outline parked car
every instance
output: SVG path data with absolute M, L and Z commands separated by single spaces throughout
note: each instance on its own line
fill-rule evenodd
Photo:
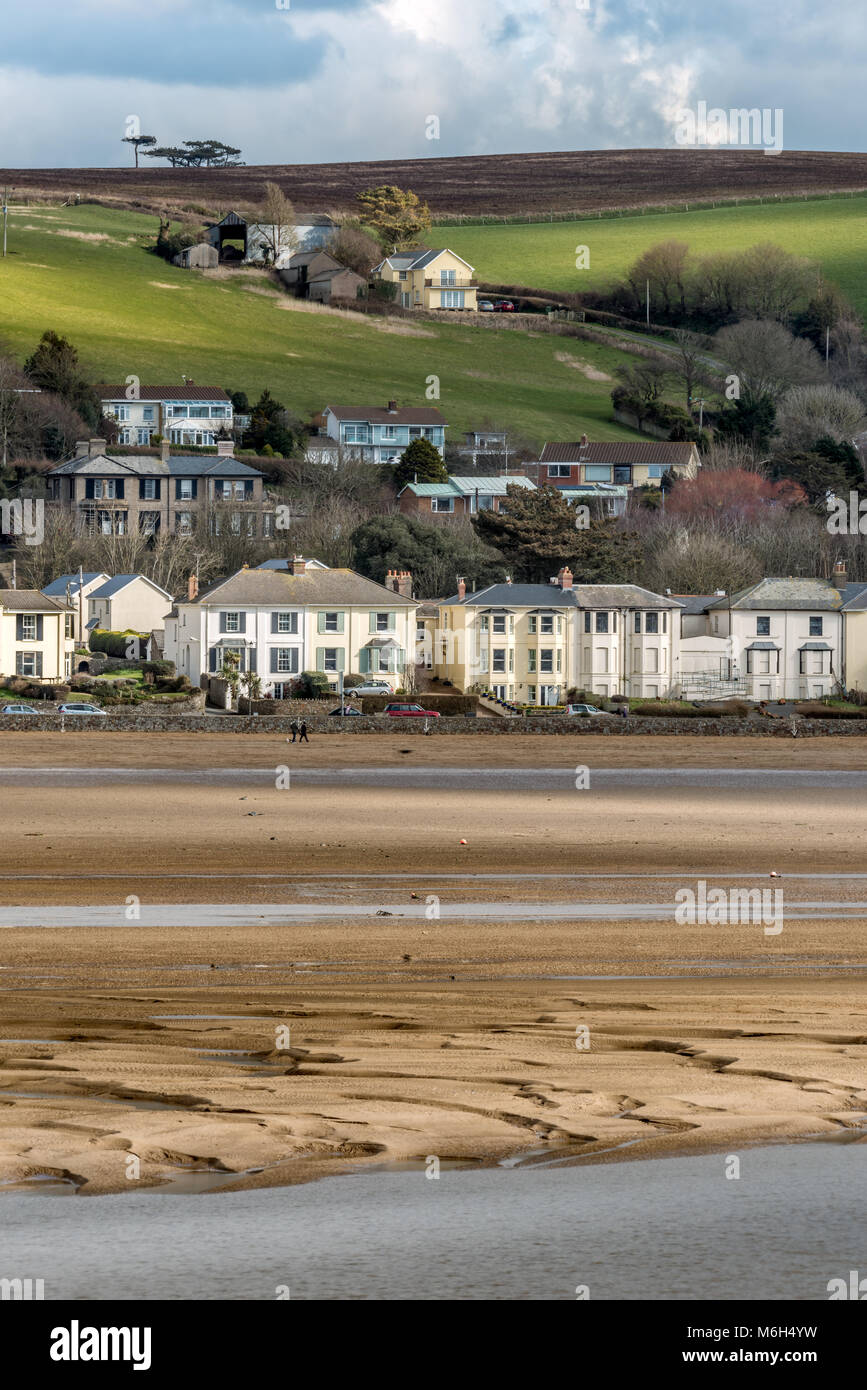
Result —
M 480 312 L 492 312 L 494 309 L 494 305 L 492 301 L 485 299 L 483 299 L 478 301 L 477 307 Z
M 590 704 L 582 704 L 569 704 L 564 707 L 564 714 L 578 716 L 600 716 L 606 718 L 613 718 L 614 716 Z
M 340 707 L 334 709 L 329 712 L 331 716 L 360 716 L 361 712 L 358 708 L 353 707 L 349 705 L 344 705 L 342 708 Z
M 393 693 L 393 686 L 386 681 L 374 680 L 369 680 L 360 685 L 351 687 L 345 687 L 344 692 L 345 697 L 371 695 L 389 695 Z
M 502 300 L 494 303 L 494 311 L 501 312 L 516 312 L 515 305 L 512 301 L 506 300 Z
M 97 715 L 104 716 L 106 712 L 102 709 L 90 703 L 82 702 L 72 702 L 59 705 L 58 713 L 62 714 L 83 715 Z
M 389 703 L 384 710 L 385 714 L 391 716 L 423 717 L 436 718 L 440 717 L 439 711 L 425 709 L 421 705 L 413 703 Z
M 39 712 L 26 704 L 8 704 L 3 707 L 2 714 L 36 714 Z

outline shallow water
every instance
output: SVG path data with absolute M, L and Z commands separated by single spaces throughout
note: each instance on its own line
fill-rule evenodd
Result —
M 574 787 L 576 744 L 570 744 L 558 766 L 543 768 L 413 766 L 409 764 L 398 767 L 290 767 L 290 781 L 299 785 L 409 787 L 449 790 L 570 790 Z M 860 790 L 867 788 L 867 770 L 838 771 L 735 768 L 592 768 L 588 790 L 629 788 L 638 789 L 659 788 L 790 792 L 797 789 Z M 0 767 L 0 784 L 66 787 L 92 785 L 173 783 L 199 785 L 257 783 L 274 788 L 275 768 L 257 767 L 164 768 L 58 767 Z M 275 765 L 286 766 L 287 755 L 278 735 L 275 739 Z
M 280 1286 L 289 1286 L 292 1299 L 572 1300 L 578 1285 L 588 1285 L 591 1299 L 728 1299 L 825 1300 L 828 1281 L 867 1267 L 863 1215 L 867 1184 L 867 1153 L 863 1144 L 806 1143 L 740 1150 L 740 1178 L 728 1179 L 726 1154 L 554 1169 L 523 1167 L 454 1172 L 444 1163 L 438 1181 L 426 1178 L 423 1158 L 413 1171 L 368 1172 L 296 1186 L 233 1194 L 194 1195 L 149 1191 L 94 1199 L 3 1193 L 0 1276 L 45 1278 L 45 1299 L 275 1299 Z

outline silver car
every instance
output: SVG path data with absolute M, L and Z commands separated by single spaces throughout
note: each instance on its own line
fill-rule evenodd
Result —
M 10 715 L 31 714 L 36 714 L 39 712 L 27 704 L 8 704 L 3 707 L 2 713 Z
M 72 703 L 66 703 L 59 706 L 58 713 L 64 715 L 68 714 L 75 715 L 94 715 L 105 716 L 105 711 L 98 707 L 89 703 L 83 702 L 74 702 Z

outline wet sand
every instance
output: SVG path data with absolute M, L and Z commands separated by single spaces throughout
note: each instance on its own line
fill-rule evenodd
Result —
M 867 1125 L 867 998 L 864 920 L 787 920 L 780 935 L 766 936 L 760 925 L 679 926 L 670 920 L 510 920 L 516 902 L 664 902 L 700 874 L 746 874 L 761 888 L 774 868 L 792 899 L 858 903 L 867 889 L 858 879 L 786 879 L 786 874 L 862 872 L 867 811 L 856 789 L 797 788 L 786 794 L 717 786 L 593 788 L 553 792 L 309 786 L 280 790 L 234 779 L 230 784 L 4 788 L 3 904 L 116 905 L 117 916 L 74 927 L 12 927 L 0 931 L 0 1180 L 25 1185 L 50 1174 L 87 1195 L 166 1183 L 193 1168 L 217 1168 L 224 1188 L 291 1183 L 365 1164 L 404 1160 L 523 1161 L 542 1149 L 590 1163 L 820 1134 L 857 1138 Z M 810 742 L 524 738 L 412 740 L 429 764 L 552 766 L 556 751 L 590 766 L 658 766 L 713 767 L 864 767 L 862 740 Z M 220 735 L 181 740 L 136 736 L 3 735 L 5 766 L 73 766 L 70 750 L 113 750 L 111 766 L 194 767 L 272 765 L 274 740 Z M 334 735 L 292 753 L 309 766 L 403 762 L 401 739 Z M 255 904 L 334 903 L 329 920 L 262 921 Z M 170 927 L 127 916 L 132 895 L 143 904 L 198 904 Z M 207 903 L 250 904 L 247 922 L 208 920 Z M 502 903 L 502 914 L 475 921 L 448 907 L 468 901 Z M 439 897 L 440 917 L 418 914 L 430 895 Z M 474 873 L 529 874 L 530 880 L 473 878 Z M 574 874 L 632 874 L 630 878 L 575 880 Z M 364 917 L 341 916 L 341 906 L 370 906 Z

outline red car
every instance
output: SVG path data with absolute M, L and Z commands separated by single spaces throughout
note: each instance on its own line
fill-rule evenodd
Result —
M 515 306 L 512 301 L 504 300 L 494 303 L 494 311 L 499 312 L 516 312 Z
M 428 710 L 417 704 L 411 703 L 391 703 L 386 706 L 384 713 L 390 716 L 399 716 L 440 718 L 440 711 Z

